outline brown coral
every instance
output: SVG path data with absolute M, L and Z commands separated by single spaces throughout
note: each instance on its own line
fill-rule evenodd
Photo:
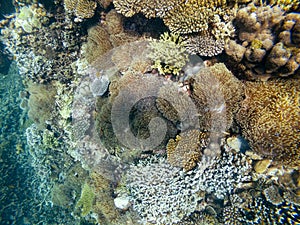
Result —
M 299 14 L 295 13 L 284 14 L 285 12 L 277 4 L 272 7 L 270 5 L 256 6 L 254 4 L 250 4 L 246 7 L 239 9 L 235 21 L 236 22 L 238 39 L 234 41 L 232 40 L 225 45 L 225 51 L 228 56 L 227 64 L 232 64 L 233 69 L 237 68 L 236 73 L 249 79 L 254 80 L 266 80 L 272 77 L 281 77 L 292 76 L 299 73 L 300 58 L 299 49 L 299 30 L 300 18 Z
M 243 86 L 241 82 L 228 70 L 224 64 L 219 63 L 213 66 L 205 68 L 201 70 L 196 74 L 194 82 L 192 85 L 192 95 L 191 95 L 195 102 L 199 111 L 200 117 L 200 128 L 211 131 L 220 132 L 224 131 L 230 128 L 233 121 L 233 117 L 237 111 L 239 107 L 239 103 L 242 99 L 243 90 Z
M 179 4 L 171 10 L 169 10 L 163 18 L 164 22 L 169 28 L 172 32 L 187 33 L 197 32 L 204 31 L 208 29 L 210 23 L 213 21 L 216 14 L 220 16 L 228 13 L 220 7 L 222 6 L 226 6 L 226 1 L 220 0 L 222 1 L 216 0 L 217 1 L 211 0 L 207 1 L 197 0 L 191 0 L 184 3 Z
M 169 163 L 173 166 L 181 167 L 186 171 L 193 169 L 197 164 L 197 162 L 201 159 L 203 147 L 204 149 L 207 145 L 208 135 L 198 130 L 190 130 L 184 132 L 179 135 L 177 135 L 175 141 L 174 139 L 170 139 L 167 145 L 167 159 Z
M 242 107 L 238 114 L 238 121 L 243 129 L 242 131 L 245 137 L 248 139 L 253 150 L 262 156 L 286 165 L 299 166 L 300 158 L 299 139 L 300 141 L 300 110 L 299 106 L 300 102 L 300 95 L 299 80 L 295 79 L 296 80 L 278 80 L 262 83 L 263 82 L 252 83 L 250 82 L 246 83 L 246 98 L 242 103 Z
M 124 31 L 123 26 L 122 15 L 117 14 L 115 10 L 111 10 L 106 16 L 106 20 L 104 24 L 100 23 L 92 27 L 88 31 L 88 35 L 87 42 L 84 47 L 86 59 L 90 64 L 96 61 L 96 65 L 100 63 L 96 60 L 101 60 L 103 57 L 103 55 L 113 48 L 124 44 L 138 40 L 139 36 L 136 33 Z
M 76 14 L 74 15 L 80 19 L 84 19 L 93 17 L 95 10 L 97 5 L 96 2 L 89 0 L 64 0 L 64 6 L 66 10 L 66 11 Z

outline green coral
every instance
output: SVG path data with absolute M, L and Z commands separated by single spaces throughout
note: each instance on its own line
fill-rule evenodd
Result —
M 254 49 L 261 49 L 263 45 L 262 41 L 257 39 L 254 39 L 251 43 L 251 48 Z
M 86 183 L 83 186 L 81 193 L 81 196 L 76 205 L 75 208 L 78 209 L 80 208 L 81 210 L 81 216 L 86 216 L 92 209 L 94 198 L 95 198 L 95 194 L 92 188 Z
M 173 33 L 169 34 L 170 33 L 165 33 L 161 35 L 160 40 L 152 39 L 149 44 L 150 52 L 148 56 L 154 63 L 154 68 L 158 69 L 159 73 L 164 74 L 170 74 L 178 75 L 180 71 L 188 61 L 188 55 L 185 48 L 185 43 L 181 36 L 178 34 Z

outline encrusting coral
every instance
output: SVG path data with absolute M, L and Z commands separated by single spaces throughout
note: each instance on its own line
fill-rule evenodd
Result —
M 300 101 L 300 97 L 299 80 L 295 79 L 291 79 L 289 80 L 274 80 L 266 82 L 247 82 L 246 85 L 245 92 L 246 98 L 242 103 L 242 107 L 238 113 L 237 119 L 242 128 L 243 135 L 248 139 L 253 150 L 262 156 L 268 159 L 272 159 L 278 163 L 288 166 L 299 166 L 300 158 L 300 154 L 299 143 L 300 135 L 299 131 L 300 127 L 300 111 L 299 107 Z

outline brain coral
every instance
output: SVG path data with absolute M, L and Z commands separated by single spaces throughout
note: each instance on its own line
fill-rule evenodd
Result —
M 300 148 L 299 144 L 300 136 L 300 91 L 299 80 L 295 79 L 289 80 L 276 80 L 264 83 L 260 82 L 247 82 L 245 91 L 246 97 L 242 103 L 242 107 L 239 111 L 237 116 L 239 124 L 241 125 L 244 136 L 249 140 L 250 144 L 254 151 L 267 158 L 286 165 L 299 166 L 300 158 Z

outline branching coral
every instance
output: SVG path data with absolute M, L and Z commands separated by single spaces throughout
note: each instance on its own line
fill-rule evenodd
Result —
M 171 73 L 177 75 L 186 63 L 188 59 L 187 52 L 186 54 L 185 44 L 182 38 L 178 35 L 173 33 L 169 34 L 168 33 L 164 33 L 159 40 L 152 39 L 149 44 L 149 49 L 150 51 L 148 56 L 154 63 L 153 67 L 158 69 L 161 74 L 169 74 Z
M 67 12 L 74 13 L 77 18 L 81 19 L 89 18 L 93 17 L 94 13 L 95 10 L 97 5 L 96 2 L 95 2 L 91 0 L 64 0 L 64 6 Z
M 299 80 L 295 79 L 296 80 L 278 80 L 262 83 L 260 82 L 256 83 L 246 82 L 246 98 L 242 103 L 242 107 L 238 114 L 238 120 L 243 129 L 244 136 L 248 139 L 253 150 L 262 156 L 275 161 L 281 164 L 298 166 L 300 156 L 299 143 L 300 135 L 299 131 L 300 127 L 300 110 L 299 112 L 300 97 Z
M 173 1 L 165 0 L 158 0 L 150 2 L 149 1 L 137 0 L 125 0 L 127 1 L 119 0 L 114 0 L 113 2 L 118 12 L 121 13 L 127 17 L 130 17 L 142 11 L 144 15 L 149 18 L 154 17 L 163 17 L 168 10 L 172 9 L 179 4 L 183 4 L 185 2 L 182 0 L 177 1 L 171 0 Z
M 169 28 L 173 32 L 186 33 L 199 32 L 208 30 L 209 25 L 214 19 L 214 15 L 222 16 L 228 13 L 220 6 L 226 6 L 226 1 L 215 1 L 213 0 L 211 1 L 191 0 L 184 3 L 179 4 L 174 8 L 167 12 L 163 19 L 165 23 Z
M 286 196 L 295 195 L 288 191 L 280 189 L 278 186 L 272 185 L 267 187 L 263 186 L 263 192 L 256 190 L 251 192 L 246 190 L 242 193 L 231 195 L 230 198 L 229 204 L 226 204 L 223 211 L 223 216 L 224 224 L 228 225 L 235 224 L 272 224 L 276 225 L 285 224 L 298 224 L 299 218 L 299 204 L 295 201 L 290 201 L 290 199 L 285 197 Z
M 158 224 L 169 224 L 176 223 L 182 220 L 183 216 L 191 214 L 196 209 L 197 201 L 203 199 L 199 194 L 198 197 L 196 187 L 192 185 L 189 181 L 191 179 L 187 174 L 186 179 L 182 179 L 184 176 L 183 172 L 178 169 L 171 166 L 162 159 L 152 159 L 151 161 L 141 162 L 137 166 L 132 166 L 127 175 L 127 187 L 129 188 L 133 202 L 133 207 L 138 213 L 142 217 L 143 221 Z
M 168 164 L 165 159 L 152 158 L 147 160 L 141 161 L 136 165 L 132 166 L 127 172 L 127 184 L 133 203 L 133 207 L 142 218 L 145 223 L 148 222 L 159 224 L 164 224 L 181 223 L 182 220 L 201 208 L 201 202 L 204 198 L 206 193 L 212 194 L 222 200 L 227 194 L 231 194 L 238 185 L 251 179 L 249 175 L 251 169 L 251 163 L 244 154 L 234 152 L 225 144 L 222 148 L 222 153 L 220 157 L 212 158 L 206 156 L 201 158 L 195 169 L 186 173 L 179 169 Z
M 201 56 L 207 56 L 211 57 L 219 54 L 223 51 L 224 47 L 224 40 L 222 39 L 216 40 L 213 36 L 207 35 L 195 34 L 197 35 L 192 35 L 188 36 L 185 42 L 186 49 L 189 54 L 198 54 Z

